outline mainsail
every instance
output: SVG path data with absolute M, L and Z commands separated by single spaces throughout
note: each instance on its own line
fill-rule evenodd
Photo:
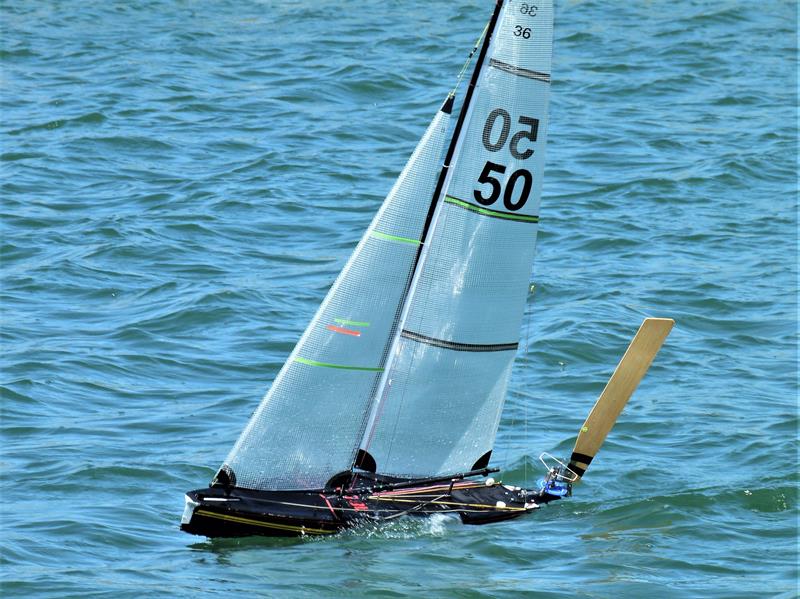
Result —
M 474 96 L 453 158 L 452 175 L 438 199 L 439 207 L 413 284 L 406 314 L 373 426 L 366 437 L 367 447 L 382 474 L 410 477 L 456 472 L 485 465 L 494 441 L 524 313 L 537 230 L 547 128 L 553 17 L 551 2 L 526 3 L 510 1 L 502 11 L 476 83 Z
M 533 258 L 544 161 L 553 16 L 551 2 L 528 3 L 499 0 L 491 21 L 442 167 L 451 98 L 434 119 L 385 202 L 226 460 L 224 469 L 240 488 L 266 490 L 322 488 L 334 475 L 353 469 L 359 449 L 370 453 L 380 474 L 404 477 L 429 476 L 483 465 L 493 444 L 518 339 Z

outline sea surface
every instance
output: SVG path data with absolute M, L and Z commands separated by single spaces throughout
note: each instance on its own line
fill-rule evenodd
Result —
M 495 454 L 505 482 L 535 484 L 540 451 L 568 456 L 574 436 L 639 323 L 646 315 L 674 317 L 678 324 L 574 497 L 512 522 L 468 528 L 454 519 L 414 520 L 319 540 L 208 540 L 178 531 L 185 490 L 206 486 L 282 364 L 442 101 L 492 9 L 489 0 L 405 1 L 218 0 L 45 1 L 0 1 L 1 351 L 0 595 L 4 597 L 725 597 L 796 597 L 798 593 L 798 386 L 797 3 L 706 0 L 620 2 L 557 0 L 549 140 L 535 283 Z

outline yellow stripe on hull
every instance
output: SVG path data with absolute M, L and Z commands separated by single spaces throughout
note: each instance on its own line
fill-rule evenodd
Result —
M 194 514 L 202 516 L 243 524 L 258 526 L 272 529 L 296 532 L 303 534 L 334 534 L 339 531 L 312 528 L 301 526 L 274 523 L 212 512 L 205 510 L 196 510 Z

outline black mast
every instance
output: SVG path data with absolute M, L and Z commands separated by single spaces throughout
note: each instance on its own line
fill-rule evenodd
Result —
M 425 221 L 410 278 L 404 295 L 404 299 L 408 292 L 422 252 L 442 190 L 469 107 L 496 25 L 504 0 L 497 0 L 494 10 L 489 23 L 477 61 L 467 88 L 462 106 L 450 142 Z M 443 108 L 444 112 L 451 112 L 454 95 L 450 94 Z

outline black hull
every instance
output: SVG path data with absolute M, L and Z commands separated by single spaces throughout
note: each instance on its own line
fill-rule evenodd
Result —
M 211 537 L 238 537 L 256 535 L 280 537 L 331 535 L 363 523 L 382 523 L 406 516 L 425 517 L 434 514 L 458 514 L 464 524 L 486 524 L 520 517 L 559 497 L 545 492 L 525 490 L 496 483 L 462 481 L 454 484 L 447 483 L 383 491 L 341 492 L 301 491 L 258 491 L 235 488 L 231 489 L 213 488 L 192 491 L 186 494 L 186 509 L 180 526 L 184 532 Z

